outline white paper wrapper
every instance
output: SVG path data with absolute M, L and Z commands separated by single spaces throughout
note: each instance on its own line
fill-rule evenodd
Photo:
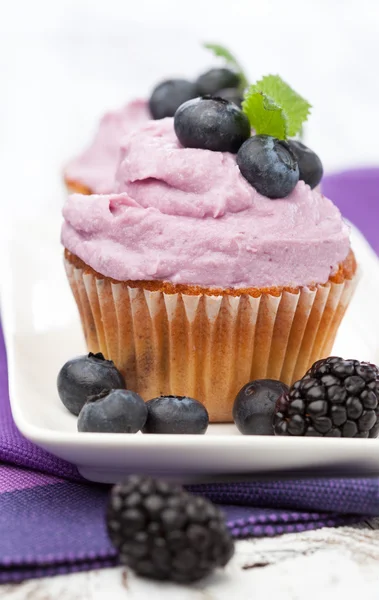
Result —
M 169 294 L 162 291 L 150 291 L 141 287 L 132 287 L 101 277 L 90 270 L 82 270 L 65 258 L 66 271 L 78 306 L 89 351 L 100 352 L 113 361 L 124 374 L 128 387 L 139 393 L 146 400 L 163 394 L 186 395 L 198 399 L 206 406 L 212 422 L 231 422 L 234 398 L 242 386 L 252 379 L 265 378 L 278 379 L 289 384 L 300 378 L 315 361 L 329 355 L 338 328 L 354 290 L 357 278 L 346 279 L 341 283 L 329 282 L 314 289 L 302 288 L 294 292 L 285 291 L 277 296 L 266 293 L 256 297 L 245 294 L 238 296 L 227 294 L 216 296 L 209 295 Z

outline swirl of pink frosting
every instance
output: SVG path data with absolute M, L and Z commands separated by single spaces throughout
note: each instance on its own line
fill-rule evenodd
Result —
M 241 175 L 234 155 L 198 149 L 182 148 L 174 134 L 172 118 L 159 121 L 150 121 L 131 133 L 123 141 L 114 194 L 90 196 L 74 195 L 68 199 L 63 211 L 65 221 L 62 232 L 62 241 L 65 247 L 102 275 L 118 280 L 157 280 L 219 288 L 234 288 L 286 286 L 305 286 L 325 282 L 349 253 L 349 231 L 338 210 L 330 200 L 301 181 L 286 199 L 271 200 L 259 194 Z
M 66 180 L 79 183 L 87 187 L 94 193 L 111 193 L 114 189 L 115 174 L 119 159 L 120 145 L 123 138 L 130 130 L 151 118 L 146 100 L 136 100 L 127 104 L 122 109 L 106 113 L 101 120 L 92 142 L 84 152 L 72 160 L 66 167 L 64 173 Z

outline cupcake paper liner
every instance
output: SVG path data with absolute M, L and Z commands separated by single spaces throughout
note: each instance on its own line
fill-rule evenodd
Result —
M 339 283 L 330 282 L 311 288 L 302 288 L 273 295 L 263 292 L 257 297 L 245 293 L 235 297 L 227 293 L 222 295 L 167 293 L 163 291 L 150 291 L 142 287 L 132 287 L 77 267 L 65 258 L 65 266 L 69 281 L 78 306 L 88 349 L 92 352 L 101 352 L 115 363 L 124 375 L 129 388 L 139 393 L 145 400 L 168 394 L 195 397 L 207 407 L 211 422 L 232 422 L 232 407 L 236 395 L 243 385 L 253 379 L 264 378 L 278 379 L 288 384 L 300 378 L 315 361 L 330 355 L 336 334 L 355 287 L 357 276 Z

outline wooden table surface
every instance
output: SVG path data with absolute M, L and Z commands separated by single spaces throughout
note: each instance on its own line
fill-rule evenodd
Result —
M 107 569 L 29 581 L 20 584 L 0 586 L 0 599 L 19 600 L 136 600 L 268 600 L 272 598 L 279 600 L 334 600 L 353 597 L 368 600 L 379 600 L 379 517 L 352 527 L 329 528 L 298 534 L 291 534 L 270 538 L 244 540 L 236 543 L 236 555 L 225 570 L 193 586 L 181 586 L 136 578 L 129 570 L 122 568 Z

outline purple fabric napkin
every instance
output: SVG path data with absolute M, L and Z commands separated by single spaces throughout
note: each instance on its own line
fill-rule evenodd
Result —
M 365 169 L 357 169 L 334 174 L 324 177 L 322 184 L 322 191 L 329 198 L 339 207 L 344 216 L 360 229 L 375 250 L 379 255 L 379 237 L 378 233 L 379 221 L 379 168 L 369 168 Z
M 24 579 L 117 565 L 117 557 L 107 538 L 104 519 L 104 511 L 109 491 L 107 486 L 90 484 L 82 479 L 74 466 L 56 458 L 23 438 L 14 425 L 10 410 L 7 383 L 6 357 L 2 333 L 0 327 L 0 582 L 20 581 Z M 269 536 L 349 523 L 371 516 L 379 516 L 379 479 L 348 479 L 312 479 L 255 481 L 242 483 L 215 483 L 190 486 L 190 492 L 203 495 L 222 506 L 228 527 L 234 537 Z M 364 170 L 324 178 L 324 192 L 333 198 L 347 217 L 361 228 L 379 253 L 379 245 L 374 226 L 379 220 L 379 170 Z

